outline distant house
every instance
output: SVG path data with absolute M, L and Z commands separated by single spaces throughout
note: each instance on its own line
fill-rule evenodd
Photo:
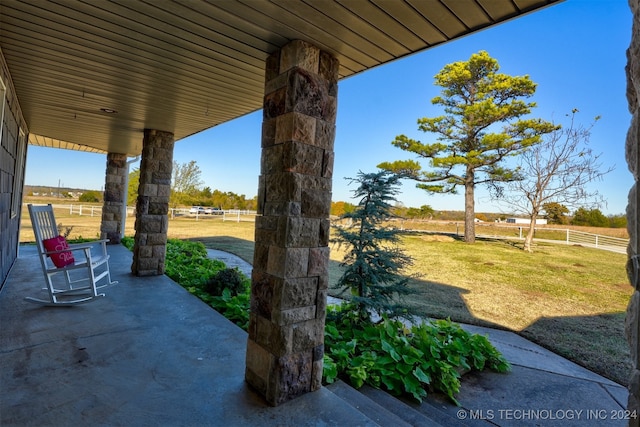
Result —
M 527 218 L 507 218 L 506 221 L 507 223 L 518 224 L 529 224 L 531 219 Z M 543 218 L 540 218 L 536 219 L 536 224 L 539 225 L 546 225 L 547 223 L 547 219 Z

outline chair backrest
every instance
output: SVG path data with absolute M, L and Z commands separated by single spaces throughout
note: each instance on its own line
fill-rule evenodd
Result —
M 53 208 L 51 204 L 45 205 L 36 205 L 28 204 L 28 209 L 39 253 L 41 254 L 46 252 L 43 245 L 43 241 L 47 239 L 57 237 L 59 233 L 53 212 Z

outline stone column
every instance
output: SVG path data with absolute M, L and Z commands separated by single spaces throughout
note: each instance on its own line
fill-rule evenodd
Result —
M 321 387 L 325 313 L 328 282 L 329 249 L 328 245 L 337 96 L 338 61 L 330 54 L 302 41 L 293 41 L 267 59 L 262 140 L 261 172 L 259 184 L 251 297 L 251 308 L 245 379 L 266 398 L 268 403 L 274 406 Z
M 634 177 L 635 183 L 629 193 L 627 209 L 627 225 L 630 238 L 630 243 L 628 249 L 629 260 L 627 270 L 631 284 L 635 288 L 629 304 L 625 321 L 625 332 L 630 346 L 633 369 L 629 383 L 629 393 L 628 410 L 640 412 L 640 269 L 640 223 L 638 216 L 640 212 L 640 191 L 638 191 L 640 176 L 640 152 L 638 148 L 640 143 L 640 106 L 638 100 L 640 93 L 640 0 L 630 0 L 629 3 L 633 12 L 633 24 L 631 44 L 627 52 L 628 62 L 626 70 L 627 74 L 627 97 L 632 119 L 626 141 L 626 157 L 629 168 Z M 640 420 L 631 418 L 629 422 L 629 426 L 640 426 Z
M 121 239 L 121 225 L 124 220 L 123 216 L 123 208 L 126 203 L 125 196 L 125 187 L 127 171 L 127 158 L 126 154 L 112 153 L 107 153 L 107 160 L 104 196 L 101 225 L 101 239 L 108 239 L 110 244 L 119 244 Z
M 140 179 L 136 206 L 135 235 L 133 253 L 132 273 L 139 276 L 164 275 L 168 222 L 168 213 L 172 173 L 174 138 L 173 133 L 163 131 L 146 129 L 144 133 L 143 146 L 140 170 Z

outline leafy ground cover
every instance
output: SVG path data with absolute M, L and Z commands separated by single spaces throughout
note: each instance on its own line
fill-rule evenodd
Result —
M 457 324 L 449 320 L 435 320 L 407 326 L 399 320 L 384 317 L 378 322 L 372 322 L 368 316 L 364 317 L 357 306 L 350 304 L 328 307 L 325 332 L 324 380 L 331 384 L 338 376 L 347 381 L 357 389 L 366 384 L 383 389 L 395 395 L 409 395 L 420 402 L 431 391 L 442 392 L 458 405 L 455 395 L 459 392 L 462 375 L 468 371 L 490 369 L 497 372 L 508 372 L 511 366 L 484 336 L 468 333 Z

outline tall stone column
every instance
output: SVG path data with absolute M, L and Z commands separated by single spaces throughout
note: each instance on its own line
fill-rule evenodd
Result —
M 328 282 L 329 249 L 328 245 L 337 96 L 338 62 L 332 55 L 302 41 L 293 41 L 267 59 L 262 140 L 261 172 L 259 184 L 251 297 L 251 310 L 246 365 L 246 380 L 274 406 L 321 387 L 325 313 Z
M 136 206 L 135 235 L 133 253 L 132 273 L 139 276 L 164 275 L 168 224 L 168 213 L 172 173 L 174 138 L 173 133 L 163 131 L 146 129 L 144 133 L 143 146 L 140 168 L 140 179 Z
M 640 105 L 638 101 L 640 94 L 640 0 L 630 0 L 629 3 L 633 12 L 633 24 L 631 44 L 627 52 L 628 62 L 626 70 L 627 74 L 627 97 L 632 119 L 626 141 L 626 157 L 629 168 L 634 178 L 635 183 L 629 193 L 627 209 L 627 219 L 630 242 L 628 249 L 629 260 L 627 269 L 634 291 L 628 307 L 625 323 L 625 332 L 630 346 L 633 369 L 629 383 L 629 393 L 628 410 L 640 413 L 640 220 L 640 193 L 639 189 L 640 173 Z M 629 426 L 640 426 L 640 420 L 636 418 L 630 418 Z
M 119 244 L 121 239 L 121 225 L 124 220 L 123 215 L 123 208 L 126 203 L 125 196 L 125 185 L 127 178 L 127 158 L 126 154 L 112 153 L 107 153 L 107 160 L 104 196 L 101 225 L 101 239 L 108 239 L 110 244 Z

